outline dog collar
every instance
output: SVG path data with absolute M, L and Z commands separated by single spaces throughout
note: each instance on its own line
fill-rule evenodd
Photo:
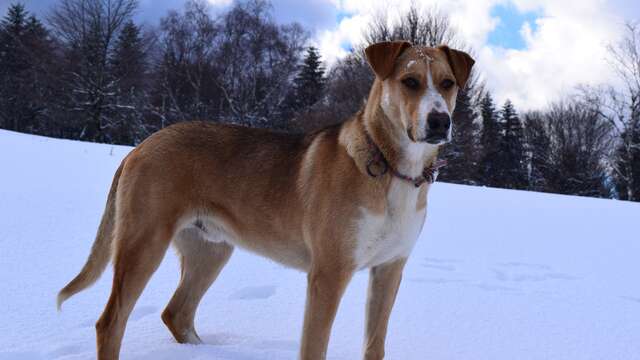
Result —
M 366 129 L 364 131 L 367 142 L 372 154 L 366 165 L 366 170 L 369 176 L 374 178 L 382 176 L 389 172 L 396 177 L 412 184 L 417 188 L 418 187 L 425 183 L 433 183 L 435 180 L 435 176 L 439 169 L 447 165 L 447 160 L 436 160 L 429 166 L 424 168 L 420 176 L 416 177 L 411 177 L 401 173 L 391 166 L 380 149 L 375 143 Z

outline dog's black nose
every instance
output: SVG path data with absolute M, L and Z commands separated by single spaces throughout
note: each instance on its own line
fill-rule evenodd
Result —
M 433 111 L 429 113 L 427 120 L 428 126 L 431 133 L 446 133 L 449 129 L 451 125 L 451 120 L 449 115 L 445 113 Z

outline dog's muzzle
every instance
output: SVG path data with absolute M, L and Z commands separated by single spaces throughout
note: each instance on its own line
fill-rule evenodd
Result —
M 449 133 L 451 126 L 451 118 L 449 114 L 443 112 L 432 111 L 428 114 L 427 121 L 426 137 L 425 137 L 424 141 L 428 143 L 437 145 L 445 143 L 449 141 Z

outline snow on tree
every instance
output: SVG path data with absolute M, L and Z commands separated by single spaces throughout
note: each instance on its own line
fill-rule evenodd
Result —
M 153 128 L 149 128 L 145 122 L 145 112 L 148 103 L 147 80 L 147 56 L 146 49 L 140 28 L 132 21 L 128 21 L 123 27 L 119 35 L 110 59 L 110 70 L 112 79 L 116 83 L 114 101 L 109 108 L 111 128 L 109 132 L 113 142 L 126 144 L 131 143 L 138 143 L 151 133 Z
M 279 25 L 273 20 L 271 3 L 260 0 L 238 2 L 227 12 L 215 18 L 210 17 L 206 3 L 188 0 L 183 13 L 172 12 L 162 20 L 160 38 L 162 56 L 158 72 L 159 81 L 154 93 L 155 112 L 163 123 L 196 119 L 235 123 L 258 127 L 282 128 L 285 120 L 282 111 L 300 60 L 307 34 L 299 24 Z
M 117 82 L 110 72 L 109 61 L 119 33 L 131 18 L 137 6 L 137 0 L 62 0 L 51 14 L 51 23 L 55 32 L 63 42 L 67 62 L 64 80 L 69 95 L 67 105 L 68 111 L 73 112 L 83 125 L 78 138 L 100 142 L 109 141 L 108 128 L 113 127 L 113 119 L 108 116 L 115 100 Z
M 528 189 L 535 191 L 549 191 L 550 174 L 552 173 L 554 167 L 552 163 L 551 154 L 551 140 L 545 115 L 539 112 L 526 114 L 524 123 L 525 125 L 524 130 L 525 136 L 527 160 L 528 164 Z

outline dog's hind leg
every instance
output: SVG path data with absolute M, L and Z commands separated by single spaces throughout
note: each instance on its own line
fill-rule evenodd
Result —
M 122 231 L 116 231 L 116 253 L 114 261 L 114 276 L 111 294 L 107 303 L 105 310 L 96 324 L 97 360 L 118 360 L 120 348 L 128 318 L 136 302 L 151 276 L 155 271 L 160 263 L 170 243 L 174 228 L 170 226 L 155 228 L 137 229 L 133 226 L 123 226 Z
M 229 259 L 234 248 L 226 243 L 218 243 L 205 240 L 196 228 L 189 228 L 180 232 L 174 241 L 181 260 L 181 278 L 177 289 L 162 315 L 162 319 L 178 343 L 186 343 L 197 344 L 202 342 L 196 332 L 194 325 L 194 319 L 197 308 L 202 298 Z

